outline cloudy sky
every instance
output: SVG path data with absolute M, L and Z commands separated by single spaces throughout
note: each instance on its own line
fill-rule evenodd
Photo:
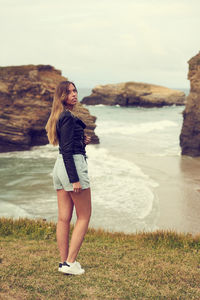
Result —
M 63 75 L 75 82 L 78 87 L 93 87 L 99 84 L 115 83 L 127 81 L 134 81 L 152 83 L 177 88 L 189 88 L 189 83 L 187 79 L 188 65 L 187 61 L 200 51 L 200 38 L 199 34 L 200 22 L 200 0 L 194 0 L 71 0 L 0 0 L 0 32 L 1 36 L 0 59 L 0 66 L 32 64 L 49 64 L 62 71 Z

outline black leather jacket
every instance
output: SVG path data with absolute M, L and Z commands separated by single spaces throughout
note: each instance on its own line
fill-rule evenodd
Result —
M 84 139 L 84 128 L 86 127 L 85 123 L 78 118 L 73 115 L 69 110 L 64 110 L 60 115 L 56 124 L 56 129 L 59 142 L 59 153 L 62 154 L 65 166 L 69 179 L 70 183 L 78 182 L 79 178 L 77 172 L 73 157 L 73 154 L 81 154 L 86 156 L 85 146 Z

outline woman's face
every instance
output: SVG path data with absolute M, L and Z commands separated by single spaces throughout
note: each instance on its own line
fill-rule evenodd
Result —
M 76 104 L 78 100 L 77 95 L 77 91 L 73 84 L 70 84 L 68 88 L 67 94 L 67 98 L 66 103 L 67 105 L 72 106 Z

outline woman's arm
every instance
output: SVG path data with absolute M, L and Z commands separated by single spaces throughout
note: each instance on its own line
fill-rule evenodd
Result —
M 60 146 L 62 153 L 65 166 L 69 179 L 70 183 L 75 183 L 79 182 L 79 178 L 77 172 L 73 157 L 74 136 L 74 130 L 75 124 L 73 116 L 69 113 L 67 112 L 60 121 Z

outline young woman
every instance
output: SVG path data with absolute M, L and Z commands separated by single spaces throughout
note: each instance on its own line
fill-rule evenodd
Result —
M 59 83 L 56 88 L 50 116 L 45 128 L 46 129 L 49 142 L 53 145 L 59 145 L 59 152 L 53 170 L 53 182 L 54 188 L 57 192 L 58 208 L 58 218 L 56 234 L 61 260 L 58 271 L 68 274 L 80 275 L 85 272 L 78 261 L 75 261 L 87 230 L 91 214 L 91 198 L 90 185 L 88 175 L 85 146 L 90 142 L 90 138 L 83 133 L 86 126 L 83 121 L 73 115 L 72 111 L 77 102 L 77 90 L 75 84 L 69 81 L 64 81 Z M 73 230 L 69 248 L 69 239 L 70 223 L 74 206 L 76 211 L 77 219 Z

